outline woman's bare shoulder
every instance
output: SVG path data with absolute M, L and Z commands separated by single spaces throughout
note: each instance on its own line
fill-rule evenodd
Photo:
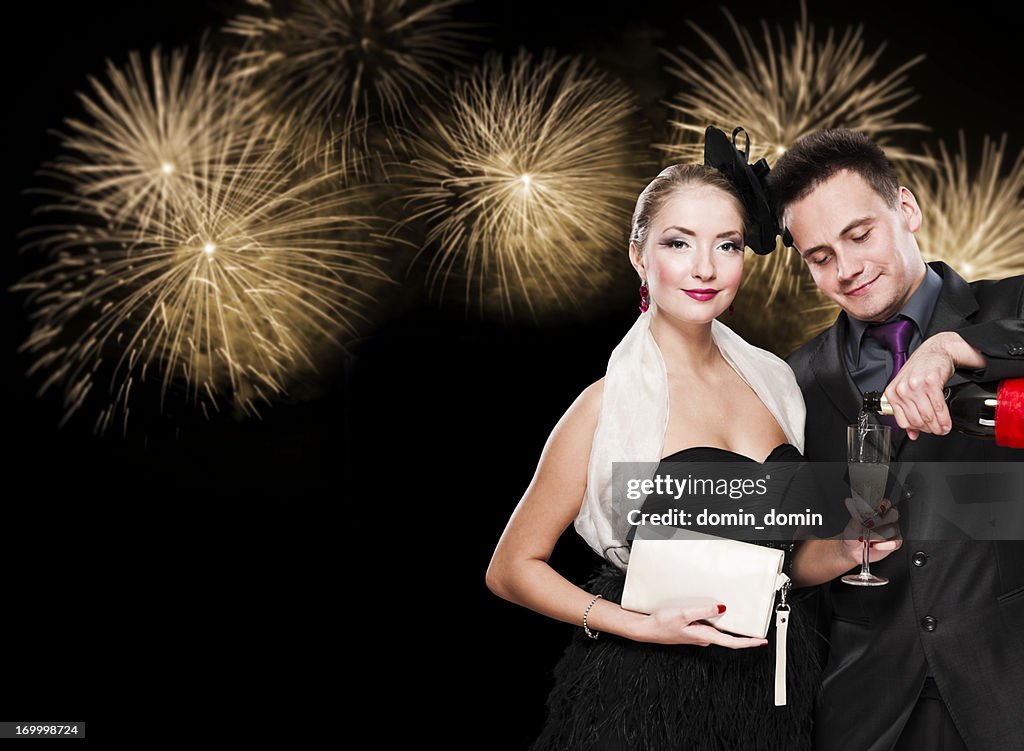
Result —
M 600 413 L 603 394 L 603 388 L 604 376 L 598 380 L 586 387 L 579 395 L 569 410 L 571 412 L 575 411 L 579 413 L 579 419 L 587 421 L 592 421 L 596 424 L 597 419 Z
M 556 435 L 563 436 L 578 449 L 585 444 L 589 445 L 597 426 L 601 410 L 603 393 L 603 385 L 604 377 L 584 388 L 561 418 L 554 431 Z

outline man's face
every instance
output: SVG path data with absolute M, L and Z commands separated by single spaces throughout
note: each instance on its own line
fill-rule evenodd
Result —
M 921 223 L 921 214 L 915 198 L 905 187 L 900 189 L 898 207 L 893 208 L 858 174 L 843 170 L 814 188 L 810 194 L 790 206 L 785 213 L 784 220 L 793 238 L 794 245 L 803 257 L 817 286 L 853 318 L 875 322 L 884 321 L 898 313 L 923 279 L 926 270 L 914 236 Z

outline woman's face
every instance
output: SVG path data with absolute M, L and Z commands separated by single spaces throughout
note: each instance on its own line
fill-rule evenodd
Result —
M 658 312 L 689 323 L 708 323 L 727 309 L 734 299 L 741 282 L 744 258 L 743 222 L 734 198 L 717 187 L 694 185 L 676 190 L 653 218 L 642 256 L 638 257 L 636 246 L 631 244 L 634 265 L 647 283 L 651 304 L 658 306 Z

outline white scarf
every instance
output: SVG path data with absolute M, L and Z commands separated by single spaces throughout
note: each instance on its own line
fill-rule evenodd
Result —
M 597 553 L 623 570 L 628 563 L 628 549 L 624 540 L 626 529 L 613 530 L 612 519 L 623 517 L 613 512 L 612 482 L 613 462 L 650 462 L 655 466 L 661 460 L 669 414 L 668 380 L 664 359 L 649 329 L 654 312 L 649 310 L 640 316 L 611 354 L 603 384 L 602 404 L 588 465 L 588 480 L 583 503 L 574 523 L 575 529 Z M 712 337 L 726 361 L 755 392 L 782 428 L 788 441 L 802 453 L 804 445 L 805 403 L 793 372 L 785 362 L 773 354 L 748 343 L 724 324 L 712 320 Z

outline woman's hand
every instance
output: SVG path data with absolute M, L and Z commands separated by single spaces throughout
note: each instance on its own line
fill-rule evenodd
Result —
M 870 532 L 869 562 L 873 563 L 882 560 L 902 546 L 902 538 L 898 524 L 899 514 L 888 499 L 884 499 L 875 514 L 866 518 L 859 511 L 853 499 L 847 497 L 844 502 L 851 517 L 844 530 L 838 535 L 824 539 L 818 538 L 804 540 L 797 549 L 793 564 L 791 578 L 795 586 L 801 587 L 817 585 L 832 580 L 862 564 L 863 539 L 866 532 Z
M 870 531 L 869 544 L 869 563 L 880 561 L 902 546 L 902 538 L 898 524 L 899 514 L 888 499 L 883 499 L 877 514 L 863 521 L 855 502 L 852 498 L 845 498 L 845 504 L 851 518 L 841 535 L 843 556 L 853 566 L 862 565 L 863 540 L 865 532 Z
M 646 617 L 640 624 L 634 637 L 636 641 L 664 644 L 690 644 L 698 646 L 716 645 L 736 649 L 763 646 L 767 644 L 767 639 L 734 636 L 723 632 L 708 624 L 700 623 L 701 620 L 712 618 L 725 611 L 716 605 L 702 607 L 661 609 Z

